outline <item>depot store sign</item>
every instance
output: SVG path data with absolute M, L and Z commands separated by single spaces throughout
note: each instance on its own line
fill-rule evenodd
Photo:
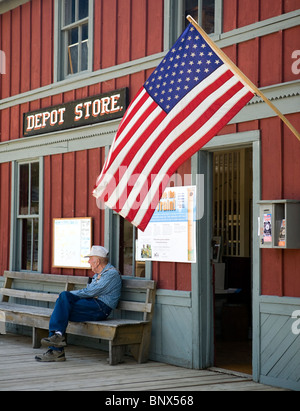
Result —
M 75 101 L 23 114 L 23 135 L 26 137 L 40 134 L 53 132 L 107 121 L 123 117 L 128 104 L 127 92 L 127 88 L 123 88 L 112 92 L 99 95 L 80 100 Z

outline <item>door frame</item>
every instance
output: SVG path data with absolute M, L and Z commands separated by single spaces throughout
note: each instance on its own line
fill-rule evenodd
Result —
M 258 382 L 260 369 L 259 346 L 259 335 L 260 331 L 258 301 L 260 293 L 260 283 L 261 273 L 260 254 L 258 232 L 258 219 L 254 216 L 259 216 L 259 209 L 258 202 L 261 197 L 261 165 L 260 130 L 216 136 L 207 145 L 192 157 L 192 183 L 197 186 L 198 193 L 205 196 L 201 201 L 205 203 L 203 217 L 197 221 L 196 228 L 198 254 L 196 263 L 192 265 L 192 307 L 193 329 L 193 368 L 201 369 L 213 366 L 214 362 L 214 317 L 212 272 L 211 257 L 212 221 L 213 155 L 213 151 L 228 149 L 237 149 L 245 147 L 252 147 L 253 153 L 253 202 L 252 211 L 253 215 L 252 242 L 252 315 L 253 320 L 252 337 L 252 379 Z

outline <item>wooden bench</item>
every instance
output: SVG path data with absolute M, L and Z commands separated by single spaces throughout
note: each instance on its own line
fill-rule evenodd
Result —
M 122 296 L 117 309 L 112 312 L 114 316 L 120 317 L 97 322 L 93 321 L 79 323 L 70 321 L 67 328 L 67 334 L 72 334 L 100 339 L 109 341 L 109 364 L 114 365 L 121 362 L 127 346 L 138 363 L 147 362 L 151 336 L 151 327 L 155 300 L 156 286 L 155 281 L 135 278 L 130 279 L 122 279 Z M 0 322 L 18 324 L 32 327 L 33 347 L 39 349 L 41 338 L 48 334 L 49 319 L 53 310 L 53 306 L 61 290 L 69 291 L 80 288 L 84 288 L 87 284 L 88 278 L 80 276 L 72 276 L 4 271 L 4 286 L 0 290 L 3 296 L 0 305 Z M 125 293 L 135 291 L 129 295 L 136 295 L 135 302 L 123 299 Z M 48 292 L 35 290 L 47 285 Z M 24 289 L 24 280 L 27 291 L 19 288 L 20 280 L 22 284 Z M 52 303 L 52 308 L 44 307 L 50 303 Z M 142 314 L 131 314 L 137 312 Z M 18 299 L 25 299 L 25 302 Z

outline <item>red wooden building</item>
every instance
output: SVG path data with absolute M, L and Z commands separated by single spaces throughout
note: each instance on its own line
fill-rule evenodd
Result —
M 99 210 L 91 193 L 121 118 L 59 130 L 35 132 L 32 136 L 24 136 L 24 115 L 66 105 L 127 88 L 129 103 L 184 28 L 186 14 L 192 14 L 231 59 L 274 103 L 296 128 L 300 131 L 300 99 L 299 2 L 295 0 L 177 0 L 1 0 L 0 5 L 0 235 L 0 276 L 6 270 L 75 275 L 88 275 L 88 269 L 53 267 L 53 218 L 91 217 L 93 222 L 93 244 L 104 244 L 109 247 L 112 261 L 124 274 L 150 277 L 157 281 L 158 291 L 151 351 L 151 358 L 187 367 L 202 368 L 214 365 L 232 368 L 232 364 L 223 363 L 223 354 L 227 358 L 226 347 L 248 359 L 247 370 L 255 380 L 294 389 L 300 389 L 300 335 L 292 331 L 293 313 L 300 309 L 300 250 L 295 248 L 261 247 L 264 214 L 260 219 L 260 200 L 300 200 L 300 143 L 284 124 L 259 98 L 255 98 L 202 150 L 177 170 L 185 184 L 197 184 L 196 175 L 203 175 L 204 217 L 197 222 L 197 263 L 149 262 L 144 265 L 135 261 L 134 241 L 137 235 L 136 229 L 109 210 Z M 211 266 L 211 241 L 214 237 L 221 240 L 222 255 Z M 242 290 L 237 294 L 228 294 L 229 289 Z M 292 224 L 286 215 L 286 224 Z

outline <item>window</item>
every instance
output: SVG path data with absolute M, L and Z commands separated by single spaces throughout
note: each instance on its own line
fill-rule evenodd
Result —
M 175 2 L 171 1 L 169 3 L 171 20 L 170 27 L 170 45 L 172 45 L 181 34 L 184 29 L 189 23 L 186 18 L 189 14 L 195 19 L 206 32 L 208 34 L 218 34 L 221 32 L 222 20 L 222 0 L 179 0 Z
M 205 30 L 208 35 L 214 33 L 215 11 L 215 0 L 185 0 L 185 17 L 190 14 L 198 23 L 200 22 L 201 27 Z M 185 25 L 188 26 L 188 20 Z
M 58 66 L 60 67 L 60 72 L 57 76 L 59 80 L 90 70 L 92 65 L 92 39 L 93 35 L 92 28 L 92 20 L 93 0 L 57 0 L 57 6 L 56 19 L 60 33 L 59 44 L 56 45 L 57 51 L 60 57 Z
M 24 163 L 19 164 L 18 169 L 18 189 L 17 236 L 18 242 L 17 247 L 17 267 L 19 270 L 32 271 L 39 271 L 39 232 L 40 224 L 39 220 L 40 214 L 40 170 L 39 161 L 34 162 Z
M 120 217 L 120 245 L 119 266 L 120 272 L 124 275 L 128 276 L 145 277 L 145 262 L 140 262 L 135 260 L 135 245 L 138 233 L 137 228 L 133 226 L 130 222 Z
M 250 253 L 251 235 L 251 227 L 250 223 L 251 219 L 252 199 L 252 150 L 248 148 L 238 150 L 214 152 L 213 168 L 214 172 L 213 177 L 213 235 L 222 238 L 222 255 L 228 257 L 249 257 Z

